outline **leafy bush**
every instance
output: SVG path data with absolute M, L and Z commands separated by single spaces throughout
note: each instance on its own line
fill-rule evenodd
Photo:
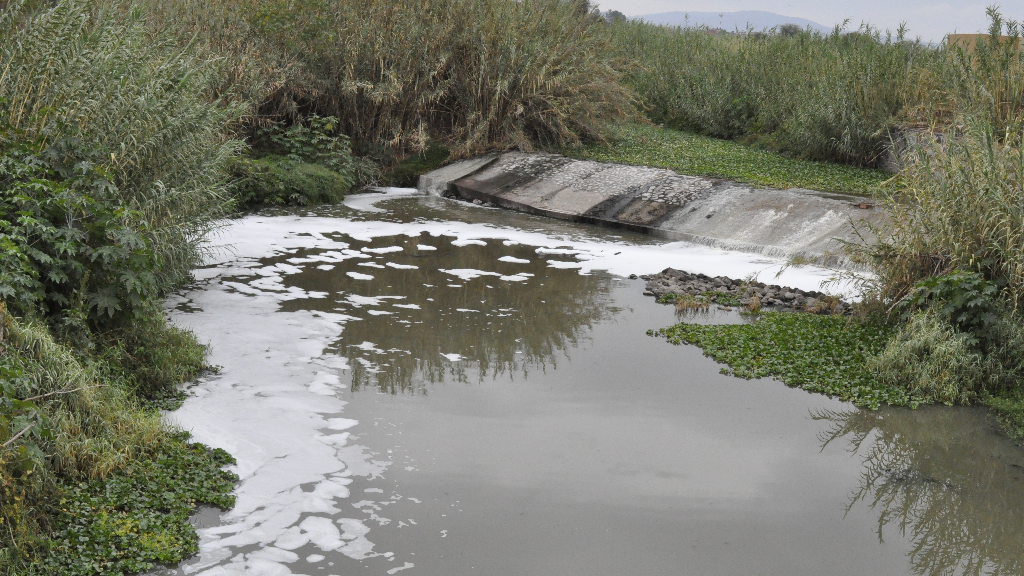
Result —
M 305 120 L 286 127 L 278 123 L 259 129 L 255 140 L 256 157 L 239 159 L 234 166 L 236 198 L 245 205 L 270 205 L 291 204 L 304 205 L 338 202 L 356 183 L 357 161 L 353 158 L 347 137 L 337 133 L 338 123 L 337 118 L 312 115 Z
M 987 347 L 997 342 L 1001 310 L 998 287 L 994 283 L 987 281 L 978 273 L 958 271 L 948 274 L 923 280 L 918 283 L 901 305 L 911 309 L 928 308 L 936 318 L 950 325 L 966 339 L 966 343 L 972 347 L 978 346 Z
M 958 332 L 938 314 L 929 310 L 914 313 L 880 354 L 868 361 L 867 367 L 879 381 L 891 386 L 902 388 L 931 401 L 938 401 L 951 405 L 955 403 L 969 404 L 977 397 L 979 390 L 984 389 L 987 372 L 985 358 L 973 349 L 968 335 Z
M 41 312 L 44 316 L 59 319 L 68 315 L 68 310 L 77 308 L 96 323 L 131 310 L 156 294 L 155 254 L 150 241 L 138 232 L 144 227 L 142 215 L 125 207 L 113 194 L 113 186 L 100 166 L 95 165 L 98 154 L 82 150 L 80 138 L 59 139 L 48 145 L 32 147 L 13 139 L 15 130 L 0 128 L 0 241 L 4 249 L 0 263 L 0 295 L 8 299 L 23 313 Z
M 284 156 L 268 155 L 261 158 L 239 159 L 233 168 L 238 180 L 235 186 L 235 193 L 239 202 L 248 205 L 307 205 L 338 202 L 352 187 L 353 178 L 334 171 L 321 165 L 299 161 Z
M 879 380 L 893 386 L 901 386 L 932 401 L 968 404 L 981 397 L 1009 392 L 1017 388 L 1024 373 L 1024 326 L 1017 315 L 1003 302 L 998 287 L 977 273 L 955 271 L 949 274 L 923 280 L 896 306 L 903 310 L 904 319 L 897 334 L 882 353 L 869 361 L 869 368 Z
M 137 12 L 122 15 L 100 9 L 94 0 L 68 0 L 34 13 L 26 10 L 23 3 L 9 2 L 0 19 L 0 159 L 0 292 L 27 313 L 35 308 L 54 322 L 109 324 L 130 316 L 135 308 L 185 279 L 202 255 L 204 238 L 228 206 L 226 165 L 239 146 L 222 135 L 239 110 L 219 103 L 207 90 L 210 68 L 168 39 L 150 34 Z

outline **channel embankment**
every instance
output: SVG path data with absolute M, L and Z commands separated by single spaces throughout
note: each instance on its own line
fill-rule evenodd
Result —
M 627 229 L 671 239 L 785 259 L 800 258 L 811 263 L 839 267 L 853 267 L 843 253 L 843 242 L 862 243 L 869 224 L 877 227 L 885 222 L 884 211 L 867 198 L 795 188 L 786 190 L 763 188 L 727 180 L 681 175 L 670 170 L 572 159 L 553 154 L 510 152 L 457 162 L 419 177 L 419 189 L 425 193 L 487 203 L 524 212 Z

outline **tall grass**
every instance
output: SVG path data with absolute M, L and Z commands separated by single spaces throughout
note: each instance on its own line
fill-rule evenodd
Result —
M 911 95 L 915 68 L 921 60 L 934 59 L 935 52 L 917 42 L 907 41 L 902 31 L 892 36 L 867 27 L 848 35 L 838 28 L 831 34 L 807 32 L 792 34 L 711 35 L 701 29 L 660 27 L 633 21 L 616 22 L 615 43 L 620 55 L 636 64 L 626 78 L 640 96 L 650 117 L 657 122 L 718 137 L 752 141 L 809 158 L 865 165 L 876 165 Z
M 1002 143 L 987 122 L 974 120 L 961 136 L 921 151 L 901 177 L 904 186 L 890 194 L 886 200 L 893 221 L 881 232 L 883 242 L 860 253 L 872 264 L 878 275 L 871 287 L 880 300 L 891 303 L 904 298 L 918 281 L 958 270 L 974 271 L 997 283 L 1016 309 L 1024 302 L 1024 152 L 1019 145 L 1021 136 L 1012 134 Z
M 1005 18 L 995 6 L 987 10 L 990 23 L 988 34 L 979 38 L 972 50 L 962 44 L 952 44 L 944 52 L 944 57 L 935 61 L 918 75 L 917 109 L 912 111 L 911 117 L 927 125 L 952 128 L 953 135 L 958 131 L 957 125 L 965 114 L 988 125 L 1000 139 L 1012 134 L 1019 134 L 1024 127 L 1024 48 L 1021 43 L 1022 27 L 1020 22 Z
M 172 39 L 150 33 L 138 9 L 120 13 L 86 0 L 70 0 L 33 14 L 20 2 L 9 3 L 0 17 L 0 119 L 21 143 L 29 143 L 44 156 L 64 155 L 63 162 L 96 164 L 112 185 L 107 190 L 110 200 L 135 216 L 135 227 L 156 254 L 158 283 L 166 289 L 185 277 L 200 258 L 204 238 L 228 206 L 226 162 L 239 150 L 239 144 L 225 135 L 225 124 L 239 115 L 237 107 L 221 104 L 209 88 L 214 67 L 175 45 Z
M 432 139 L 451 144 L 454 156 L 462 156 L 490 149 L 531 149 L 543 145 L 562 145 L 601 138 L 604 123 L 634 116 L 630 92 L 619 83 L 620 73 L 611 53 L 611 36 L 604 23 L 581 14 L 576 4 L 554 0 L 428 0 L 412 3 L 397 3 L 380 0 L 300 1 L 242 0 L 213 7 L 188 10 L 242 11 L 246 18 L 229 29 L 243 40 L 209 42 L 240 63 L 255 52 L 264 60 L 256 66 L 263 80 L 254 123 L 301 117 L 312 113 L 339 118 L 341 132 L 349 136 L 357 153 L 386 160 L 410 151 L 421 152 Z
M 879 244 L 858 248 L 859 256 L 872 266 L 876 275 L 865 283 L 870 301 L 888 311 L 924 308 L 909 315 L 908 322 L 872 367 L 881 380 L 928 392 L 936 401 L 965 403 L 987 394 L 1002 396 L 1018 394 L 1024 365 L 1024 267 L 1024 158 L 1019 135 L 1004 132 L 1001 142 L 987 118 L 970 120 L 967 131 L 943 145 L 936 143 L 921 151 L 902 176 L 905 186 L 885 200 L 893 220 L 881 232 Z M 951 286 L 944 295 L 922 301 L 914 296 L 937 282 Z M 973 287 L 959 288 L 956 282 L 967 273 L 979 279 L 972 285 L 988 285 L 991 296 Z

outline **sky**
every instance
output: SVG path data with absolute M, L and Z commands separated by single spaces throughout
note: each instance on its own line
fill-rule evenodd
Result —
M 949 32 L 970 33 L 982 32 L 987 28 L 986 7 L 998 3 L 1005 18 L 1024 20 L 1024 0 L 989 0 L 980 2 L 973 0 L 952 1 L 948 0 L 693 0 L 596 0 L 602 10 L 617 10 L 628 16 L 677 11 L 714 12 L 732 12 L 744 10 L 762 10 L 790 16 L 805 18 L 830 27 L 848 18 L 853 29 L 863 22 L 868 22 L 879 28 L 895 30 L 902 22 L 906 22 L 911 37 L 918 37 L 927 42 L 936 42 Z

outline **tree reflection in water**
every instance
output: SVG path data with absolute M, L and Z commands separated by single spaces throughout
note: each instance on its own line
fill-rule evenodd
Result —
M 485 245 L 454 246 L 450 237 L 433 237 L 426 235 L 377 238 L 370 242 L 340 237 L 353 250 L 399 246 L 404 250 L 345 260 L 329 271 L 306 265 L 301 273 L 284 277 L 285 285 L 328 294 L 326 298 L 298 299 L 282 303 L 283 310 L 313 310 L 351 315 L 362 320 L 346 322 L 341 338 L 333 344 L 333 350 L 348 359 L 353 390 L 371 387 L 390 393 L 409 392 L 427 394 L 428 385 L 447 381 L 470 382 L 504 375 L 527 378 L 532 371 L 556 367 L 558 360 L 583 337 L 594 323 L 614 312 L 609 297 L 612 278 L 604 274 L 582 275 L 575 269 L 550 269 L 546 259 L 570 260 L 570 256 L 540 256 L 532 246 L 507 245 L 499 240 L 488 240 Z M 442 270 L 475 270 L 508 276 L 520 275 L 516 281 L 486 274 L 466 281 Z M 262 260 L 267 266 L 316 254 L 320 249 Z M 377 305 L 353 304 L 351 297 L 394 296 Z M 348 272 L 372 275 L 374 280 L 354 280 Z M 530 263 L 498 261 L 509 256 Z M 463 360 L 452 361 L 444 354 L 459 354 Z M 421 250 L 420 245 L 434 246 L 437 250 Z M 363 342 L 373 343 L 374 347 L 358 347 Z M 413 304 L 420 309 L 402 308 Z
M 852 494 L 847 510 L 862 502 L 878 512 L 878 538 L 882 541 L 884 527 L 894 528 L 913 542 L 909 557 L 914 573 L 932 576 L 961 575 L 1016 575 L 1024 573 L 1024 455 L 1019 447 L 996 433 L 989 416 L 982 409 L 927 407 L 915 410 L 893 408 L 880 410 L 822 411 L 812 415 L 815 419 L 829 421 L 832 425 L 820 438 L 824 446 L 840 439 L 848 439 L 850 451 L 861 455 L 864 465 L 860 488 Z

